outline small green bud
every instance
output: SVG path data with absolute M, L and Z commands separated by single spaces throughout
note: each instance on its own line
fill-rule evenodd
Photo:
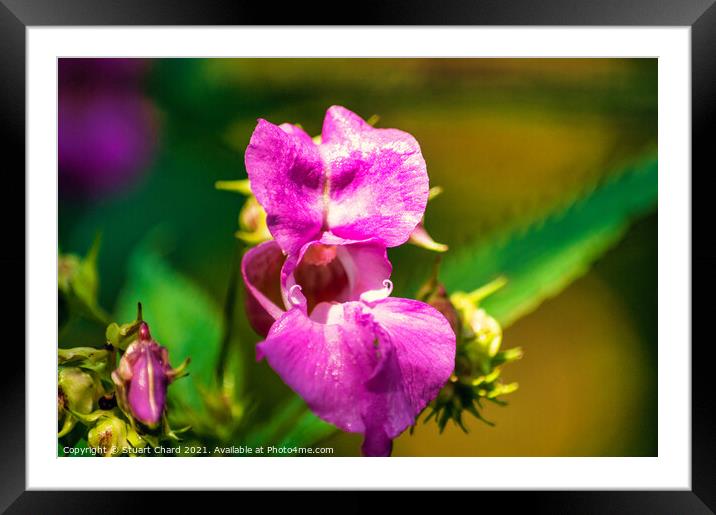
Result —
M 502 337 L 502 329 L 499 323 L 479 306 L 480 302 L 506 284 L 506 280 L 501 277 L 470 293 L 456 292 L 448 297 L 443 286 L 437 280 L 437 271 L 432 278 L 422 287 L 417 298 L 429 303 L 445 314 L 452 313 L 457 322 L 452 326 L 456 329 L 457 341 L 455 367 L 453 375 L 437 397 L 431 404 L 432 411 L 426 420 L 434 417 L 442 431 L 449 420 L 453 420 L 461 429 L 466 430 L 461 414 L 466 411 L 488 424 L 494 425 L 483 418 L 481 412 L 483 399 L 501 405 L 507 404 L 498 398 L 517 390 L 517 383 L 504 384 L 500 380 L 501 366 L 522 357 L 522 351 L 518 348 L 501 351 Z M 445 317 L 453 323 L 450 316 Z
M 145 445 L 132 428 L 125 421 L 110 414 L 100 417 L 95 426 L 88 432 L 88 445 L 96 450 L 99 455 L 107 457 L 131 453 L 131 449 L 141 447 Z
M 246 200 L 239 214 L 239 225 L 240 229 L 235 234 L 235 236 L 250 245 L 255 245 L 273 238 L 268 228 L 266 220 L 267 215 L 264 209 L 252 194 Z
M 60 367 L 58 374 L 58 404 L 61 401 L 64 408 L 68 410 L 83 414 L 87 414 L 92 412 L 97 401 L 104 393 L 98 376 L 92 372 L 84 370 L 78 367 Z
M 222 181 L 217 181 L 214 186 L 220 190 L 229 191 L 239 193 L 247 197 L 239 214 L 238 220 L 239 230 L 235 232 L 236 238 L 240 239 L 249 245 L 256 245 L 265 241 L 271 240 L 272 236 L 268 228 L 266 220 L 267 216 L 266 212 L 253 195 L 249 180 Z
M 58 432 L 58 437 L 64 436 L 72 430 L 77 422 L 77 417 L 91 413 L 96 403 L 104 393 L 99 377 L 93 372 L 77 367 L 67 367 L 61 366 L 58 371 L 58 421 L 60 425 Z

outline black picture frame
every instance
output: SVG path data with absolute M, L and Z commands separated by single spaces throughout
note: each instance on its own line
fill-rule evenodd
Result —
M 333 7 L 311 2 L 308 10 L 300 5 L 276 7 L 279 4 L 186 0 L 0 0 L 0 63 L 2 115 L 0 126 L 6 197 L 0 204 L 2 210 L 4 251 L 1 256 L 7 308 L 3 309 L 4 340 L 0 357 L 0 402 L 2 417 L 0 424 L 0 508 L 11 513 L 130 513 L 151 506 L 147 492 L 55 492 L 25 491 L 25 455 L 28 444 L 25 435 L 25 349 L 19 342 L 25 339 L 25 225 L 18 220 L 25 206 L 25 126 L 25 60 L 27 27 L 53 25 L 276 25 L 288 24 L 379 25 L 544 25 L 691 26 L 692 74 L 692 194 L 709 194 L 703 184 L 713 168 L 709 135 L 716 119 L 716 7 L 713 0 L 509 0 L 417 2 L 366 2 L 342 15 Z M 716 506 L 716 429 L 713 413 L 710 349 L 710 338 L 697 339 L 694 323 L 683 331 L 692 338 L 692 483 L 691 491 L 507 492 L 471 492 L 457 497 L 446 508 L 485 510 L 494 505 L 509 510 L 519 504 L 539 513 L 714 513 Z M 692 291 L 713 291 L 716 253 L 706 237 L 703 243 L 692 246 L 692 276 L 698 268 Z M 162 512 L 187 513 L 194 502 L 207 503 L 200 495 L 174 492 L 162 496 Z M 375 502 L 351 493 L 349 502 L 342 501 L 350 512 L 369 508 Z M 699 209 L 692 198 L 693 227 L 705 224 L 710 217 L 702 202 Z M 241 495 L 250 504 L 258 499 L 246 499 L 247 493 L 213 494 L 212 504 L 225 502 L 228 495 Z M 693 314 L 710 309 L 710 301 L 692 302 Z M 412 493 L 411 503 L 424 503 L 424 493 Z M 271 494 L 271 504 L 285 496 Z

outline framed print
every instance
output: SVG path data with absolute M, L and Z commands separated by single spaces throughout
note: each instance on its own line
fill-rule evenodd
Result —
M 24 346 L 8 345 L 2 445 L 7 470 L 1 505 L 12 513 L 134 510 L 148 494 L 127 497 L 125 490 L 444 490 L 463 490 L 497 506 L 523 501 L 544 512 L 710 513 L 716 504 L 707 345 L 692 331 L 692 265 L 711 265 L 711 249 L 692 251 L 692 222 L 703 220 L 692 205 L 692 182 L 708 161 L 706 130 L 713 116 L 715 8 L 707 2 L 566 7 L 557 2 L 536 14 L 526 4 L 461 6 L 456 3 L 411 9 L 368 6 L 352 21 L 358 25 L 280 26 L 286 11 L 266 27 L 261 14 L 226 10 L 217 3 L 142 6 L 64 2 L 65 10 L 39 2 L 5 2 L 3 9 L 5 151 L 17 159 L 6 180 L 16 179 L 6 209 L 9 282 L 24 280 L 24 303 L 12 302 L 7 326 L 24 328 Z M 168 503 L 187 510 L 186 497 L 171 494 Z M 693 283 L 705 290 L 711 283 L 708 273 Z

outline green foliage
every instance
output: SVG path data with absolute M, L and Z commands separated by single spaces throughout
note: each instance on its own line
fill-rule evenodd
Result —
M 108 316 L 99 305 L 97 298 L 99 283 L 97 268 L 97 260 L 101 238 L 96 237 L 86 256 L 83 258 L 74 254 L 58 254 L 58 290 L 60 327 L 64 326 L 73 315 L 81 316 L 102 324 L 106 323 Z
M 203 408 L 201 392 L 211 387 L 219 351 L 222 327 L 221 311 L 204 292 L 188 279 L 175 270 L 154 250 L 144 243 L 135 251 L 129 260 L 128 279 L 118 301 L 117 316 L 118 320 L 131 320 L 136 316 L 137 302 L 142 302 L 144 319 L 150 324 L 154 338 L 169 350 L 169 356 L 173 365 L 179 363 L 187 358 L 191 358 L 190 375 L 172 385 L 169 391 L 170 402 L 186 405 L 199 413 Z
M 294 423 L 289 431 L 280 442 L 278 446 L 294 447 L 309 446 L 321 441 L 337 431 L 334 426 L 323 421 L 307 409 Z
M 449 291 L 473 289 L 502 275 L 507 278 L 507 285 L 483 302 L 482 307 L 505 327 L 533 310 L 544 300 L 559 293 L 571 282 L 586 272 L 591 264 L 619 240 L 633 219 L 650 211 L 655 205 L 657 197 L 657 159 L 651 158 L 637 166 L 625 170 L 566 208 L 550 214 L 543 219 L 534 222 L 525 229 L 512 231 L 446 256 L 440 277 Z
M 248 446 L 260 446 L 273 445 L 291 447 L 311 446 L 326 438 L 337 431 L 334 426 L 323 421 L 309 411 L 301 398 L 297 396 L 293 396 L 275 409 L 271 418 L 264 424 L 259 426 L 245 438 Z

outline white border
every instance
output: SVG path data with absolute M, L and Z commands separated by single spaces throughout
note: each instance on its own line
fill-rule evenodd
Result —
M 690 489 L 690 130 L 690 28 L 355 28 L 78 28 L 30 27 L 27 33 L 27 192 L 27 443 L 27 488 L 32 489 L 142 488 L 199 489 L 240 488 L 459 488 L 482 489 Z M 56 341 L 56 237 L 57 206 L 56 183 L 56 58 L 62 56 L 348 56 L 621 57 L 659 57 L 659 268 L 658 417 L 659 423 L 658 458 L 394 458 L 386 459 L 332 458 L 169 458 L 98 460 L 56 458 L 55 411 L 55 355 L 50 351 Z

